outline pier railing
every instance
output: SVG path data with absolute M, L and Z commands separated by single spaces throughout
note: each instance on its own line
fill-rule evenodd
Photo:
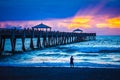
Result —
M 59 45 L 63 45 L 71 43 L 81 42 L 82 41 L 95 40 L 96 36 L 96 33 L 79 33 L 67 32 L 51 31 L 43 31 L 28 29 L 30 30 L 26 29 L 17 30 L 15 29 L 0 29 L 0 52 L 1 54 L 4 50 L 5 42 L 6 39 L 10 39 L 11 43 L 11 46 L 12 50 L 11 50 L 14 54 L 16 45 L 16 39 L 21 39 L 22 43 L 22 50 L 25 51 L 26 51 L 25 44 L 25 40 L 26 38 L 30 38 L 30 47 L 33 51 L 35 49 L 33 41 L 33 38 L 37 38 L 37 45 L 36 45 L 38 49 L 46 47 L 56 46 Z

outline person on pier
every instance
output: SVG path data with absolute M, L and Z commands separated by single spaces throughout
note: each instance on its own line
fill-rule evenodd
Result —
M 70 67 L 74 67 L 74 59 L 72 55 L 70 58 Z

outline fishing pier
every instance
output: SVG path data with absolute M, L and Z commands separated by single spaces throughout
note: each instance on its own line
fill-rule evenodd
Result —
M 96 38 L 96 33 L 83 33 L 67 32 L 51 31 L 51 27 L 49 27 L 43 24 L 42 24 L 35 26 L 30 29 L 0 29 L 0 53 L 4 52 L 5 43 L 6 39 L 10 39 L 10 43 L 12 43 L 8 45 L 11 45 L 11 51 L 13 54 L 16 50 L 15 49 L 17 45 L 16 44 L 17 39 L 21 39 L 22 45 L 21 49 L 24 51 L 26 51 L 25 39 L 28 38 L 30 39 L 30 43 L 29 46 L 31 50 L 35 50 L 36 49 L 34 45 L 33 39 L 36 38 L 37 38 L 36 45 L 37 49 L 46 48 L 55 46 L 68 44 L 75 43 L 83 41 L 95 40 Z M 45 28 L 45 30 L 42 29 Z

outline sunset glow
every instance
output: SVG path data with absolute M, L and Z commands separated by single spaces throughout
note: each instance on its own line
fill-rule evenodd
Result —
M 23 0 L 23 2 L 21 1 L 20 3 L 16 2 L 13 3 L 8 1 L 9 2 L 2 2 L 1 0 L 0 6 L 4 7 L 5 5 L 7 10 L 2 12 L 0 16 L 0 28 L 20 27 L 23 28 L 30 28 L 41 23 L 45 24 L 52 27 L 52 30 L 58 31 L 56 30 L 63 31 L 71 31 L 77 28 L 79 28 L 85 31 L 86 32 L 95 32 L 99 34 L 106 35 L 110 34 L 110 35 L 114 34 L 115 35 L 120 35 L 120 21 L 119 4 L 117 3 L 120 3 L 119 0 L 106 0 L 108 1 L 102 0 L 98 1 L 100 0 L 93 1 L 95 0 L 85 1 L 81 0 L 71 1 L 69 3 L 66 7 L 65 3 L 66 4 L 69 2 L 66 0 L 62 2 L 53 0 L 55 2 L 53 3 L 43 1 L 42 3 L 38 3 L 42 5 L 43 6 L 41 6 L 37 4 L 31 4 L 35 1 L 31 0 L 29 1 L 31 2 L 27 3 L 28 8 Z M 101 33 L 102 31 L 100 30 L 106 30 L 106 27 L 109 33 L 105 34 Z M 18 6 L 17 9 L 13 7 Z M 40 2 L 38 1 L 39 2 L 34 2 L 36 3 Z M 6 11 L 8 11 L 10 12 L 6 12 Z M 20 6 L 22 5 L 23 7 Z M 31 6 L 36 6 L 34 7 Z M 29 8 L 34 8 L 32 9 Z M 119 33 L 118 31 L 119 29 Z M 10 5 L 11 4 L 13 5 Z M 0 8 L 2 9 L 1 7 Z
M 117 18 L 108 19 L 107 21 L 109 25 L 110 28 L 120 28 L 120 17 L 115 17 Z
M 91 17 L 87 16 L 83 16 L 85 17 L 77 17 L 73 18 L 72 22 L 70 23 L 68 27 L 71 29 L 74 28 L 90 28 L 91 27 L 90 24 L 91 20 L 92 21 Z

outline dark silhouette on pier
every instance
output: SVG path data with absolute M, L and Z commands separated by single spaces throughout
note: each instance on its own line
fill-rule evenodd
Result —
M 51 47 L 55 46 L 68 44 L 73 43 L 81 42 L 82 41 L 95 40 L 96 34 L 97 33 L 81 33 L 67 32 L 51 31 L 51 27 L 48 26 L 41 23 L 42 24 L 40 24 L 36 26 L 32 27 L 32 29 L 8 29 L 4 28 L 0 29 L 0 52 L 1 54 L 4 50 L 5 42 L 6 39 L 10 39 L 11 43 L 12 53 L 16 52 L 15 51 L 16 43 L 16 39 L 21 39 L 22 43 L 22 50 L 25 51 L 26 51 L 25 44 L 25 40 L 26 38 L 30 38 L 30 46 L 31 50 L 34 50 L 35 49 L 33 41 L 33 38 L 37 38 L 37 45 L 36 45 L 38 49 Z

